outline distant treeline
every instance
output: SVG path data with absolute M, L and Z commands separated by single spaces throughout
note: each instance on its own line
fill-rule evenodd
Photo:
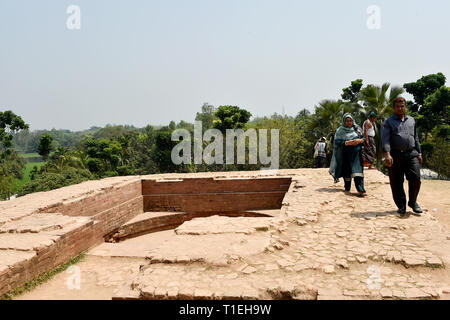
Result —
M 11 193 L 10 183 L 14 177 L 20 179 L 23 173 L 24 162 L 19 153 L 39 153 L 46 162 L 42 167 L 33 169 L 30 174 L 31 181 L 23 186 L 20 195 L 40 191 L 46 191 L 91 179 L 122 175 L 136 175 L 177 172 L 256 170 L 268 166 L 260 164 L 248 164 L 248 139 L 245 146 L 247 160 L 245 164 L 193 164 L 176 165 L 172 162 L 171 152 L 178 143 L 171 140 L 174 129 L 186 129 L 193 136 L 194 124 L 186 121 L 171 122 L 166 126 L 138 128 L 132 126 L 108 125 L 104 128 L 94 127 L 84 131 L 74 132 L 67 130 L 48 130 L 28 132 L 28 127 L 21 118 L 8 111 L 0 115 L 0 178 L 1 182 L 0 197 L 7 198 Z M 375 163 L 379 170 L 385 172 L 380 135 L 382 122 L 393 113 L 393 100 L 406 91 L 414 97 L 414 101 L 408 101 L 408 113 L 415 118 L 423 152 L 424 166 L 437 172 L 441 178 L 450 177 L 450 88 L 445 86 L 446 77 L 441 73 L 424 76 L 413 83 L 407 83 L 400 87 L 385 83 L 380 86 L 369 84 L 364 86 L 362 78 L 352 81 L 349 87 L 343 88 L 339 99 L 319 101 L 312 112 L 300 107 L 296 117 L 276 114 L 267 117 L 251 118 L 252 114 L 243 107 L 224 105 L 217 107 L 204 103 L 194 119 L 201 122 L 203 131 L 213 128 L 225 133 L 227 129 L 279 129 L 279 169 L 314 167 L 314 144 L 322 137 L 326 137 L 331 152 L 335 132 L 341 126 L 343 114 L 351 112 L 357 124 L 361 125 L 372 111 L 378 115 L 376 126 L 377 157 Z M 213 142 L 203 142 L 203 149 Z
M 91 136 L 97 139 L 102 138 L 108 139 L 118 137 L 128 132 L 143 132 L 144 128 L 140 129 L 133 126 L 125 125 L 108 125 L 104 127 L 91 127 L 90 129 L 79 131 L 73 131 L 61 129 L 43 130 L 37 130 L 31 131 L 27 130 L 23 130 L 15 134 L 12 141 L 15 150 L 21 153 L 33 153 L 38 152 L 39 141 L 41 136 L 47 134 L 53 137 L 53 147 L 76 148 L 79 144 L 81 139 L 86 136 Z

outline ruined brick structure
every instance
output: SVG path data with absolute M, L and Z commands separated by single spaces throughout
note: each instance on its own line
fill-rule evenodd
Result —
M 33 194 L 0 204 L 0 295 L 5 293 L 36 277 L 43 272 L 51 270 L 83 252 L 101 243 L 112 234 L 117 234 L 117 239 L 130 237 L 169 228 L 174 228 L 195 217 L 219 214 L 233 216 L 256 216 L 265 214 L 251 211 L 277 209 L 281 208 L 283 198 L 291 183 L 291 178 L 227 179 L 229 178 L 182 178 L 161 180 L 136 177 L 119 177 L 89 182 L 44 193 Z M 127 225 L 125 224 L 143 212 L 149 212 L 145 218 Z

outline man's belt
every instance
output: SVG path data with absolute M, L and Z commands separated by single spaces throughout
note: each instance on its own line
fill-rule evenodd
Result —
M 401 149 L 393 149 L 394 152 L 405 153 L 412 152 L 414 149 L 403 150 Z

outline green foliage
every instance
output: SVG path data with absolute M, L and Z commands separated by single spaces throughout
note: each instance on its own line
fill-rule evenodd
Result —
M 394 100 L 404 92 L 403 88 L 396 86 L 391 87 L 389 83 L 385 83 L 381 86 L 369 85 L 362 89 L 360 95 L 364 105 L 366 109 L 366 113 L 375 112 L 379 117 L 379 119 L 383 120 L 387 118 L 393 114 L 393 104 Z
M 14 150 L 10 150 L 4 153 L 0 153 L 0 200 L 8 199 L 13 195 L 14 187 L 13 182 L 17 179 L 22 179 L 23 175 L 23 170 L 25 167 L 25 160 L 18 155 Z
M 201 112 L 196 113 L 196 117 L 195 120 L 197 121 L 201 121 L 202 123 L 202 128 L 203 132 L 213 127 L 214 120 L 218 120 L 217 119 L 215 115 L 215 110 L 214 106 L 207 104 L 209 103 L 205 103 L 202 105 Z
M 131 151 L 129 154 L 129 161 L 131 169 L 137 174 L 146 174 L 158 172 L 158 167 L 153 159 L 153 155 L 155 148 L 155 129 L 151 126 L 147 126 L 142 133 L 138 133 L 131 135 L 129 145 Z
M 427 166 L 437 172 L 440 178 L 450 179 L 450 144 L 448 135 L 444 137 L 439 135 L 438 133 L 440 130 L 437 126 L 432 132 L 429 144 L 432 145 L 431 152 L 427 153 L 425 161 Z
M 242 109 L 236 106 L 221 106 L 214 112 L 217 119 L 213 121 L 213 127 L 223 132 L 227 129 L 239 129 L 244 128 L 245 125 L 249 120 L 251 116 L 251 113 L 244 109 Z
M 414 96 L 414 102 L 407 103 L 412 109 L 412 115 L 416 118 L 417 127 L 419 134 L 423 139 L 421 146 L 424 159 L 424 166 L 436 171 L 441 178 L 445 177 L 450 179 L 450 143 L 449 139 L 450 133 L 450 88 L 445 86 L 446 78 L 442 73 L 437 73 L 424 76 L 415 82 L 404 84 L 406 91 Z
M 152 159 L 156 164 L 160 172 L 176 172 L 178 166 L 174 165 L 171 159 L 171 155 L 172 149 L 176 146 L 177 142 L 171 140 L 171 131 L 165 128 L 164 128 L 156 132 L 155 139 L 155 147 L 152 154 Z
M 421 106 L 425 104 L 425 99 L 432 94 L 439 88 L 440 88 L 444 85 L 446 81 L 446 77 L 441 73 L 426 75 L 415 82 L 407 83 L 403 86 L 408 93 L 414 96 L 415 103 L 411 105 L 412 109 L 409 111 L 413 112 L 417 112 Z
M 31 181 L 34 177 L 35 175 L 39 174 L 39 170 L 44 164 L 44 162 L 26 162 L 24 170 L 23 169 L 22 174 L 20 177 L 16 177 L 12 183 L 11 188 L 11 193 L 14 194 L 18 194 L 23 187 L 25 185 Z
M 23 174 L 22 172 L 25 166 L 25 162 L 24 159 L 20 157 L 16 151 L 12 149 L 12 142 L 13 135 L 21 130 L 27 129 L 28 125 L 23 121 L 21 117 L 16 115 L 11 111 L 0 112 L 0 200 L 9 199 L 12 194 L 13 183 L 15 179 L 21 179 Z
M 424 162 L 424 166 L 428 164 L 428 160 L 432 155 L 434 151 L 434 144 L 429 142 L 423 142 L 421 145 L 421 149 L 423 157 Z
M 426 97 L 423 107 L 418 112 L 426 117 L 428 117 L 432 121 L 433 127 L 440 124 L 450 124 L 450 87 L 442 86 L 430 95 Z
M 280 117 L 276 114 L 269 118 L 256 119 L 248 124 L 247 129 L 251 128 L 260 129 L 279 129 L 280 147 L 280 169 L 289 168 L 294 168 L 311 167 L 313 164 L 313 148 L 315 141 L 311 140 L 308 140 L 307 125 L 308 118 L 300 115 L 295 118 L 286 116 Z M 260 169 L 261 165 L 260 164 L 255 168 L 250 168 L 246 170 L 255 170 Z M 270 147 L 270 141 L 268 143 Z
M 140 130 L 132 126 L 112 125 L 107 124 L 104 128 L 101 128 L 93 134 L 92 133 L 93 138 L 98 139 L 108 139 L 110 140 L 119 138 L 130 133 Z
M 333 141 L 334 135 L 336 131 L 342 123 L 342 118 L 344 114 L 351 111 L 351 105 L 345 103 L 341 100 L 323 100 L 315 107 L 315 111 L 310 120 L 307 124 L 308 128 L 308 131 L 312 133 L 312 137 L 316 140 L 322 137 L 326 137 L 328 141 Z
M 53 146 L 56 147 L 72 148 L 73 149 L 78 147 L 82 139 L 88 136 L 98 139 L 115 139 L 123 135 L 130 134 L 141 131 L 144 129 L 139 129 L 132 126 L 122 126 L 108 125 L 104 128 L 96 127 L 91 127 L 90 129 L 81 131 L 74 132 L 69 130 L 58 130 L 54 129 L 50 130 L 39 130 L 31 132 L 26 129 L 14 134 L 12 142 L 15 149 L 20 152 L 25 153 L 30 153 L 37 152 L 40 138 L 43 135 L 47 134 L 53 136 Z
M 36 192 L 48 191 L 71 185 L 80 183 L 94 178 L 90 171 L 85 169 L 78 169 L 69 167 L 65 169 L 60 173 L 54 172 L 49 172 L 43 171 L 38 175 L 35 176 L 33 180 L 26 184 L 19 193 L 19 197 L 20 196 Z
M 49 155 L 53 148 L 52 146 L 53 138 L 52 136 L 48 134 L 45 134 L 41 136 L 39 140 L 38 150 L 38 154 L 45 160 L 47 160 L 49 156 Z
M 29 132 L 25 124 L 11 112 L 0 113 L 2 123 L 1 130 L 0 196 L 7 199 L 11 194 L 11 182 L 21 176 L 23 171 L 23 160 L 8 147 L 13 145 L 19 150 L 36 152 L 41 141 L 40 153 L 49 160 L 39 167 L 27 168 L 30 181 L 26 183 L 20 194 L 49 190 L 92 179 L 122 175 L 230 170 L 259 170 L 262 164 L 248 164 L 249 139 L 245 141 L 246 155 L 246 164 L 218 165 L 194 164 L 179 166 L 172 164 L 171 153 L 177 142 L 170 139 L 174 129 L 186 129 L 193 135 L 194 127 L 192 123 L 181 121 L 177 124 L 172 120 L 168 126 L 158 127 L 148 126 L 140 129 L 129 126 L 116 126 L 108 125 L 104 128 L 93 127 L 87 131 L 73 132 L 66 130 L 58 130 Z M 382 162 L 380 128 L 381 122 L 393 113 L 393 100 L 404 91 L 401 87 L 391 87 L 388 82 L 380 86 L 370 84 L 363 87 L 362 78 L 351 82 L 349 87 L 342 89 L 341 96 L 342 100 L 323 100 L 316 105 L 313 113 L 305 109 L 300 110 L 295 118 L 274 113 L 269 117 L 259 117 L 250 121 L 251 113 L 236 106 L 225 105 L 218 108 L 205 103 L 196 115 L 196 120 L 202 122 L 204 132 L 213 127 L 225 133 L 227 129 L 278 129 L 280 134 L 280 168 L 314 167 L 313 155 L 315 142 L 322 137 L 326 137 L 331 152 L 334 134 L 341 124 L 343 114 L 349 112 L 353 114 L 357 125 L 361 125 L 371 111 L 378 113 L 380 121 L 375 125 L 378 154 L 377 159 L 377 167 L 385 173 L 386 169 Z M 425 166 L 438 172 L 441 177 L 449 177 L 450 88 L 444 86 L 445 78 L 442 74 L 424 76 L 416 82 L 403 85 L 405 89 L 415 97 L 415 101 L 408 101 L 409 113 L 416 118 L 419 134 L 425 134 L 422 145 Z M 55 151 L 50 154 L 49 147 L 52 137 Z M 203 149 L 210 143 L 203 141 Z M 270 134 L 268 148 L 270 153 Z
M 23 121 L 21 117 L 16 115 L 11 111 L 0 112 L 0 152 L 5 152 L 11 148 L 12 144 L 11 142 L 13 138 L 14 133 L 21 131 L 19 130 L 24 130 L 28 128 L 28 125 Z
M 352 81 L 350 86 L 342 90 L 343 92 L 341 96 L 344 101 L 347 101 L 352 103 L 356 103 L 360 100 L 359 97 L 360 91 L 363 85 L 363 81 L 362 79 L 358 79 L 354 81 Z
M 83 141 L 83 150 L 86 156 L 85 162 L 87 167 L 93 174 L 99 176 L 97 177 L 112 176 L 117 175 L 117 167 L 126 165 L 125 164 L 126 155 L 129 142 L 128 138 L 122 136 L 118 140 L 106 139 L 96 139 L 89 137 Z

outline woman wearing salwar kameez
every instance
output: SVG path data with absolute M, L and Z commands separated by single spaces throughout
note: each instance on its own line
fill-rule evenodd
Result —
M 354 179 L 355 185 L 357 190 L 361 196 L 365 196 L 366 192 L 364 186 L 363 162 L 361 152 L 364 141 L 361 127 L 355 124 L 352 114 L 348 113 L 343 116 L 342 122 L 342 126 L 338 128 L 334 137 L 334 142 L 333 153 L 330 165 L 329 173 L 333 176 L 335 183 L 339 182 L 339 178 L 343 177 L 345 186 L 345 191 L 349 192 L 351 188 L 351 180 Z
M 365 143 L 363 144 L 362 151 L 363 165 L 371 169 L 372 166 L 376 157 L 376 153 L 375 132 L 374 126 L 378 116 L 373 111 L 369 115 L 369 119 L 366 120 L 363 125 Z

